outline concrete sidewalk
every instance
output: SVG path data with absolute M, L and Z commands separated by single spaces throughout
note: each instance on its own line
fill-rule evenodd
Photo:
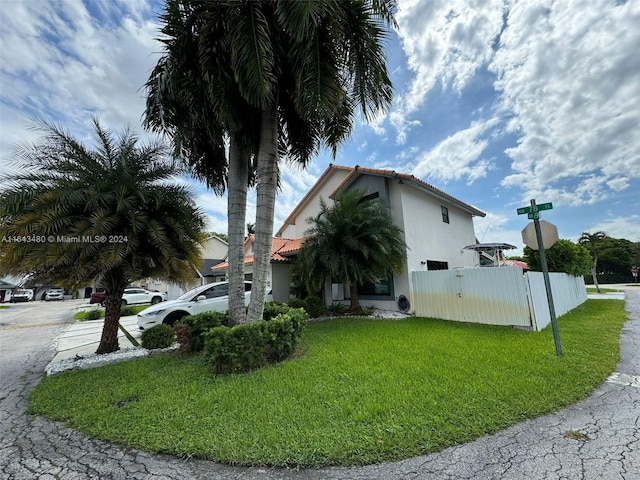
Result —
M 60 362 L 64 360 L 80 357 L 85 357 L 95 354 L 99 344 L 104 324 L 104 319 L 90 321 L 76 322 L 70 325 L 68 329 L 57 338 L 55 347 L 56 354 L 51 363 Z M 120 325 L 130 333 L 133 338 L 140 342 L 141 332 L 137 326 L 137 316 L 120 317 Z M 135 348 L 122 331 L 119 331 L 118 339 L 121 350 Z

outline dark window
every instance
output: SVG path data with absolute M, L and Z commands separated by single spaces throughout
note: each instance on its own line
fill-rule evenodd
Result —
M 245 292 L 247 292 L 251 291 L 252 284 L 250 283 L 245 283 Z
M 205 294 L 205 295 L 208 299 L 211 298 L 216 298 L 229 295 L 228 294 L 228 284 L 220 284 L 222 285 L 217 285 L 208 289 Z
M 359 200 L 358 204 L 359 204 L 375 199 L 379 198 L 379 192 L 375 192 L 364 196 Z
M 450 223 L 449 220 L 448 208 L 443 206 L 441 206 L 442 218 L 443 222 L 448 224 Z
M 430 270 L 448 270 L 448 262 L 437 261 L 427 260 L 427 269 Z
M 358 288 L 359 295 L 364 296 L 392 296 L 392 277 L 390 276 L 388 277 L 379 279 L 379 281 L 375 283 L 371 282 L 366 282 Z

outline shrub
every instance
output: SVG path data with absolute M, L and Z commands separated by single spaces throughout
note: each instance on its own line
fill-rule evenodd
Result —
M 122 306 L 121 309 L 121 316 L 129 316 L 134 315 L 137 313 L 134 307 L 132 306 Z
M 281 314 L 289 312 L 290 306 L 284 303 L 272 301 L 265 304 L 264 308 L 263 317 L 264 321 L 268 321 L 277 316 Z
M 104 314 L 102 310 L 98 309 L 94 309 L 94 310 L 85 311 L 84 320 L 96 320 L 101 318 Z
M 304 300 L 296 299 L 292 299 L 287 302 L 288 305 L 293 308 L 303 308 L 309 316 L 311 318 L 315 318 L 320 317 L 326 314 L 327 308 L 323 301 L 319 298 L 314 296 L 309 296 Z
M 323 301 L 319 297 L 310 296 L 305 299 L 305 309 L 309 316 L 309 317 L 314 318 L 320 317 L 326 314 L 327 308 Z
M 205 344 L 204 335 L 206 333 L 213 328 L 228 325 L 228 312 L 221 312 L 211 311 L 198 314 L 186 316 L 180 319 L 179 323 L 189 326 L 190 330 L 191 344 L 191 350 L 195 352 L 203 350 Z
M 265 322 L 264 328 L 265 342 L 265 356 L 268 362 L 274 362 L 281 361 L 292 355 L 300 340 L 304 326 L 309 318 L 305 310 L 301 309 L 290 309 L 289 312 L 281 314 L 269 321 Z
M 203 335 L 205 353 L 214 370 L 218 373 L 232 373 L 248 371 L 270 363 L 283 360 L 293 353 L 301 337 L 303 328 L 308 319 L 307 313 L 302 309 L 294 309 L 281 304 L 267 308 L 270 316 L 276 310 L 283 312 L 275 316 L 257 323 L 238 325 L 231 328 L 220 326 L 211 329 Z
M 218 373 L 234 373 L 246 371 L 263 366 L 266 362 L 264 354 L 264 347 L 263 322 L 237 325 L 232 328 L 224 327 L 215 327 L 205 334 L 205 351 L 214 370 Z
M 361 308 L 362 312 L 362 316 L 369 316 L 373 315 L 375 311 L 375 307 L 373 306 L 366 306 L 368 307 L 363 307 Z
M 164 324 L 160 324 L 150 328 L 150 329 L 143 331 L 141 336 L 142 346 L 147 349 L 153 349 L 166 348 L 172 345 L 176 337 L 172 328 L 168 325 Z
M 180 345 L 178 353 L 181 355 L 186 355 L 192 351 L 191 342 L 191 331 L 189 326 L 181 323 L 178 323 L 173 326 L 174 333 L 175 332 L 177 341 Z

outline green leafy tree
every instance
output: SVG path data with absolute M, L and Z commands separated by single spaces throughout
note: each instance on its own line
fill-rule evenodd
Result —
M 593 280 L 597 293 L 601 293 L 598 281 L 598 262 L 599 248 L 602 243 L 607 237 L 606 233 L 599 231 L 592 234 L 588 232 L 583 232 L 581 236 L 578 240 L 578 244 L 585 246 L 590 252 L 592 258 L 592 262 L 591 272 Z
M 548 268 L 550 272 L 564 272 L 576 276 L 588 275 L 591 264 L 591 258 L 587 249 L 568 240 L 564 239 L 559 239 L 551 248 L 545 248 L 545 255 L 547 262 Z M 524 260 L 532 271 L 542 271 L 539 252 L 528 247 L 524 247 Z
M 353 314 L 361 312 L 357 288 L 367 282 L 376 282 L 390 273 L 403 271 L 406 255 L 406 247 L 401 229 L 395 225 L 386 208 L 378 199 L 363 200 L 364 191 L 356 190 L 345 190 L 337 197 L 332 207 L 321 199 L 321 211 L 317 217 L 306 219 L 311 226 L 305 234 L 306 238 L 297 258 L 296 264 L 304 282 L 314 291 L 320 291 L 327 277 L 349 285 L 351 299 L 350 310 Z
M 332 0 L 295 2 L 284 0 L 253 2 L 205 2 L 185 0 L 169 1 L 163 17 L 166 51 L 147 84 L 150 92 L 146 115 L 151 111 L 155 127 L 169 132 L 178 147 L 186 147 L 190 157 L 201 162 L 209 135 L 213 134 L 212 144 L 219 147 L 219 132 L 228 133 L 230 140 L 229 167 L 229 203 L 236 209 L 245 208 L 246 201 L 232 201 L 232 195 L 239 186 L 231 180 L 237 164 L 232 158 L 240 143 L 254 160 L 256 171 L 257 211 L 255 227 L 253 292 L 247 321 L 258 321 L 262 316 L 263 302 L 269 266 L 279 160 L 281 156 L 305 164 L 322 142 L 334 149 L 350 133 L 356 106 L 360 105 L 366 119 L 390 106 L 392 94 L 382 42 L 386 36 L 385 26 L 393 23 L 394 0 Z M 240 216 L 233 217 L 229 209 L 230 283 L 242 278 L 242 258 L 232 252 L 241 252 L 242 244 L 235 231 L 244 228 L 244 218 L 238 227 Z M 235 313 L 234 287 L 230 285 L 230 323 L 243 321 L 241 308 Z M 217 165 L 223 165 L 217 153 L 213 158 Z M 199 109 L 183 108 L 198 103 Z
M 182 171 L 173 163 L 166 161 L 166 151 L 160 143 L 138 145 L 138 138 L 127 129 L 117 139 L 94 120 L 95 146 L 90 149 L 58 127 L 43 124 L 44 136 L 42 142 L 24 148 L 15 162 L 16 173 L 2 175 L 2 181 L 5 187 L 0 193 L 0 238 L 22 238 L 27 241 L 2 243 L 1 274 L 32 274 L 32 278 L 58 281 L 62 284 L 77 282 L 94 282 L 106 287 L 104 327 L 97 353 L 106 353 L 118 350 L 118 328 L 122 294 L 128 284 L 146 277 L 177 281 L 187 280 L 194 266 L 200 263 L 200 244 L 203 239 L 204 217 L 191 199 L 189 191 L 171 180 Z

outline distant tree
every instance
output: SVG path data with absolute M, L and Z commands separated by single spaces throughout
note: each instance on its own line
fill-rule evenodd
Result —
M 106 288 L 105 321 L 97 353 L 108 353 L 118 350 L 118 327 L 123 290 L 128 284 L 147 277 L 181 282 L 190 278 L 194 265 L 200 265 L 204 218 L 184 187 L 171 180 L 182 171 L 166 160 L 164 147 L 158 143 L 139 146 L 137 137 L 126 129 L 119 138 L 115 138 L 94 120 L 95 148 L 88 148 L 58 127 L 42 124 L 45 135 L 42 142 L 24 148 L 15 163 L 17 172 L 0 176 L 4 187 L 0 194 L 0 237 L 24 239 L 22 242 L 3 242 L 0 274 L 31 274 L 34 279 L 51 280 L 63 285 L 83 282 L 99 284 Z
M 630 241 L 626 239 L 622 239 L 607 237 L 602 242 L 599 249 L 598 266 L 598 273 L 606 282 L 611 283 L 625 282 L 631 278 L 630 268 L 635 265 L 634 260 L 634 244 Z
M 321 199 L 321 208 L 319 216 L 306 219 L 311 226 L 305 233 L 306 239 L 298 255 L 296 264 L 304 282 L 309 286 L 311 291 L 320 291 L 327 277 L 349 285 L 351 300 L 350 310 L 353 314 L 361 312 L 357 288 L 367 282 L 375 282 L 393 272 L 399 272 L 403 269 L 406 253 L 406 248 L 401 229 L 395 225 L 387 210 L 378 199 L 363 200 L 364 192 L 357 190 L 347 190 L 340 193 L 332 207 Z
M 591 264 L 591 258 L 587 249 L 580 245 L 578 245 L 569 240 L 561 239 L 556 242 L 551 248 L 545 248 L 545 255 L 547 262 L 548 268 L 550 272 L 562 272 L 577 276 L 588 275 Z M 542 271 L 539 252 L 528 247 L 524 247 L 524 260 L 532 271 Z
M 590 252 L 592 259 L 591 273 L 597 293 L 601 293 L 597 279 L 598 273 L 597 264 L 598 266 L 598 251 L 601 244 L 607 236 L 605 232 L 599 231 L 592 234 L 584 231 L 578 241 L 579 244 L 585 246 Z
M 208 233 L 208 236 L 215 236 L 226 242 L 228 242 L 228 237 L 226 233 L 212 231 Z

